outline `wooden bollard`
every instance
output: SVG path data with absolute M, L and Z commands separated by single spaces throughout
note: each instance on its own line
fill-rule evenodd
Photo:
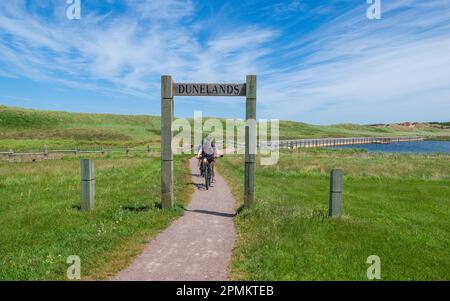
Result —
M 342 210 L 342 201 L 343 175 L 344 173 L 342 169 L 333 169 L 331 173 L 330 182 L 330 188 L 329 211 L 329 217 L 340 217 Z
M 9 161 L 13 161 L 13 157 L 14 153 L 12 149 L 10 149 L 9 152 L 8 157 Z
M 92 159 L 81 159 L 81 179 L 82 201 L 82 210 L 85 211 L 94 210 L 95 186 L 94 167 L 94 163 Z
M 45 145 L 44 150 L 44 157 L 47 158 L 48 156 L 48 149 L 47 145 Z

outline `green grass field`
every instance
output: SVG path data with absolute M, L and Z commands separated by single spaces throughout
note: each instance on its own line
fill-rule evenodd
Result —
M 168 226 L 174 219 L 182 214 L 182 205 L 189 200 L 192 187 L 188 184 L 191 180 L 186 158 L 177 158 L 176 163 L 175 196 L 180 206 L 175 210 L 164 210 L 159 208 L 160 178 L 160 159 L 138 155 L 131 157 L 106 155 L 106 157 L 95 157 L 96 182 L 95 210 L 91 212 L 80 212 L 81 199 L 80 182 L 80 162 L 78 158 L 70 157 L 60 160 L 53 160 L 30 163 L 16 163 L 0 162 L 0 189 L 1 193 L 0 210 L 0 280 L 65 280 L 67 267 L 66 260 L 69 255 L 78 255 L 81 259 L 82 279 L 103 279 L 111 276 L 124 267 L 141 251 L 150 238 Z
M 256 177 L 256 207 L 250 211 L 244 210 L 236 217 L 238 239 L 232 262 L 232 278 L 239 280 L 367 280 L 366 271 L 369 266 L 366 262 L 368 255 L 378 255 L 381 260 L 381 280 L 450 280 L 450 155 L 396 155 L 374 154 L 350 150 L 305 150 L 292 153 L 283 152 L 278 165 L 266 167 L 258 166 Z M 339 167 L 345 169 L 344 188 L 344 215 L 339 219 L 328 219 L 329 177 L 330 169 Z M 225 157 L 218 166 L 232 185 L 236 197 L 241 198 L 243 189 L 243 162 L 241 157 Z
M 382 257 L 382 279 L 449 280 L 450 256 L 449 252 L 450 212 L 450 160 L 448 155 L 384 155 L 352 150 L 305 150 L 293 153 L 283 152 L 279 164 L 271 167 L 257 167 L 257 204 L 252 211 L 242 211 L 236 218 L 238 240 L 232 263 L 232 279 L 281 280 L 365 280 L 366 258 L 373 254 Z M 144 153 L 133 153 L 129 156 L 109 153 L 95 156 L 96 182 L 96 210 L 88 213 L 79 211 L 80 201 L 79 156 L 68 155 L 59 160 L 48 160 L 33 162 L 0 162 L 0 280 L 64 280 L 69 255 L 81 256 L 83 279 L 105 279 L 124 268 L 154 235 L 165 228 L 183 212 L 179 205 L 174 211 L 159 209 L 160 179 L 160 158 Z M 149 145 L 157 149 L 160 143 L 160 117 L 70 113 L 40 111 L 0 106 L 0 151 L 12 149 L 17 152 L 30 150 L 57 149 L 139 146 Z M 280 121 L 281 138 L 424 135 L 432 139 L 450 139 L 448 124 L 421 125 L 417 127 L 352 125 L 318 126 L 295 122 Z M 344 215 L 339 221 L 326 218 L 328 197 L 329 171 L 337 166 L 345 169 Z M 243 158 L 230 156 L 219 161 L 218 166 L 230 182 L 238 199 L 242 196 Z M 180 206 L 189 200 L 192 190 L 186 157 L 176 157 L 175 195 Z
M 73 149 L 77 147 L 84 149 L 89 149 L 101 147 L 133 147 L 149 145 L 153 148 L 158 149 L 160 144 L 160 116 L 142 116 L 99 114 L 86 114 L 35 110 L 9 107 L 0 105 L 0 151 L 7 151 L 12 148 L 15 152 L 43 150 L 45 145 L 50 149 Z M 430 137 L 450 137 L 450 128 L 444 124 L 421 125 L 416 128 L 410 128 L 396 125 L 388 126 L 377 126 L 346 124 L 327 126 L 320 126 L 288 121 L 280 121 L 280 139 L 335 137 L 386 136 L 422 135 Z M 225 129 L 225 123 L 222 118 L 222 122 Z

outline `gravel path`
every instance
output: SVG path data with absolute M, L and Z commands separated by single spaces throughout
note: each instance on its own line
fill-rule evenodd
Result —
M 196 189 L 192 197 L 192 201 L 187 207 L 184 215 L 173 223 L 170 227 L 160 234 L 146 246 L 143 252 L 131 265 L 116 276 L 116 280 L 168 280 L 189 281 L 212 280 L 226 280 L 228 276 L 228 268 L 235 239 L 235 232 L 233 218 L 235 211 L 235 200 L 227 184 L 221 176 L 216 172 L 216 181 L 209 190 L 204 190 L 204 180 L 198 174 L 197 159 L 193 158 L 190 162 L 190 167 L 193 175 L 192 179 Z

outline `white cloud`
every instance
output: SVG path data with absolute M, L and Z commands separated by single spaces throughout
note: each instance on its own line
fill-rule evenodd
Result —
M 266 117 L 285 118 L 317 123 L 354 122 L 377 122 L 413 119 L 448 119 L 445 114 L 450 110 L 450 21 L 448 0 L 423 1 L 413 0 L 383 2 L 382 20 L 371 21 L 365 18 L 365 0 L 359 6 L 326 23 L 308 35 L 294 36 L 288 43 L 280 41 L 284 34 L 281 29 L 264 27 L 257 24 L 222 24 L 213 28 L 205 27 L 205 22 L 196 17 L 196 4 L 187 0 L 129 0 L 124 14 L 118 15 L 111 13 L 96 15 L 84 10 L 81 21 L 75 22 L 64 18 L 63 6 L 59 6 L 47 17 L 26 9 L 25 1 L 0 2 L 0 76 L 25 77 L 38 81 L 56 82 L 66 86 L 108 93 L 116 93 L 153 99 L 158 103 L 160 74 L 172 74 L 177 81 L 243 81 L 245 74 L 257 73 L 259 77 L 259 93 L 260 115 Z M 277 8 L 286 12 L 306 9 L 300 3 Z M 44 8 L 51 1 L 43 1 L 39 5 Z M 325 8 L 315 7 L 314 11 L 329 11 Z
M 361 9 L 357 8 L 318 29 L 309 36 L 288 46 L 283 53 L 295 62 L 283 70 L 267 70 L 271 80 L 261 83 L 264 87 L 259 94 L 265 108 L 265 114 L 272 116 L 282 116 L 286 118 L 326 124 L 346 121 L 361 122 L 387 122 L 405 120 L 447 119 L 450 108 L 450 81 L 450 33 L 449 29 L 450 11 L 445 9 L 448 4 L 443 1 L 434 1 L 434 5 L 417 1 L 405 1 L 403 6 L 398 2 L 384 5 L 383 20 L 371 21 L 365 19 Z M 304 55 L 301 59 L 295 60 L 297 54 Z

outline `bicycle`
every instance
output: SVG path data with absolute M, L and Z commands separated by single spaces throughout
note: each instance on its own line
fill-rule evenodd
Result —
M 205 184 L 206 190 L 209 190 L 209 188 L 211 185 L 212 171 L 211 166 L 211 162 L 214 162 L 207 159 L 208 158 L 203 158 L 201 164 L 200 171 L 201 169 L 201 176 L 203 176 L 205 180 Z M 218 156 L 221 157 L 223 157 L 223 155 Z
M 203 175 L 205 179 L 205 184 L 206 190 L 209 190 L 209 188 L 211 185 L 211 165 L 209 160 L 205 158 L 204 158 L 202 163 L 203 167 Z

